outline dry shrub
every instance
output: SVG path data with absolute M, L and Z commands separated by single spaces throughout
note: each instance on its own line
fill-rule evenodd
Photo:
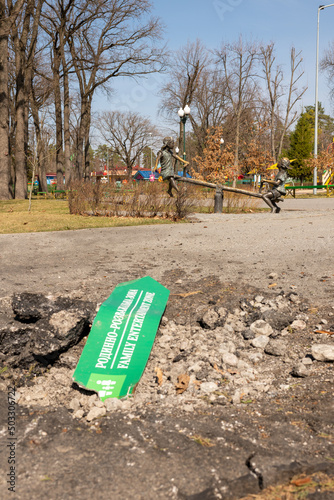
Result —
M 175 201 L 173 205 L 173 212 L 172 216 L 174 220 L 184 219 L 187 216 L 194 211 L 194 208 L 197 203 L 196 197 L 196 193 L 192 186 L 178 184 L 179 190 L 175 198 Z
M 235 212 L 245 212 L 256 209 L 258 206 L 258 199 L 250 196 L 229 192 L 224 191 L 224 199 L 223 203 L 224 211 L 228 213 Z
M 83 215 L 120 216 L 143 217 L 166 217 L 174 219 L 180 219 L 185 217 L 191 210 L 194 204 L 192 199 L 187 199 L 187 189 L 180 185 L 180 191 L 173 199 L 166 195 L 167 184 L 155 182 L 139 182 L 130 187 L 126 186 L 116 187 L 99 183 L 94 183 L 89 182 L 74 182 L 70 187 L 68 199 L 70 213 Z
M 88 181 L 76 181 L 71 183 L 69 190 L 68 196 L 69 210 L 71 214 L 77 214 L 81 215 L 85 214 L 90 211 L 95 213 L 100 203 L 101 193 L 101 189 L 99 184 L 94 184 Z

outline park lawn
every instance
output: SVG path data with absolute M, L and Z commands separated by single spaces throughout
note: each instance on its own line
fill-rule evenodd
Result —
M 172 223 L 171 220 L 159 218 L 104 217 L 99 217 L 72 215 L 69 213 L 68 202 L 64 200 L 54 200 L 32 199 L 31 212 L 28 212 L 29 200 L 16 200 L 0 201 L 0 234 L 26 233 L 37 232 L 60 231 L 108 227 L 131 226 L 154 224 L 161 224 Z

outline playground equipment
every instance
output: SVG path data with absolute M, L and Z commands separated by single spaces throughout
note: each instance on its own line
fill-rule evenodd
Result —
M 223 185 L 221 184 L 215 184 L 193 179 L 188 179 L 184 177 L 175 176 L 176 180 L 187 182 L 215 189 L 215 194 L 214 213 L 222 213 L 223 197 L 223 191 L 232 192 L 243 195 L 260 198 L 268 205 L 271 210 L 271 213 L 279 213 L 281 209 L 278 207 L 277 202 L 283 201 L 282 196 L 285 196 L 286 192 L 285 187 L 288 177 L 287 171 L 290 167 L 290 160 L 287 158 L 281 158 L 277 164 L 278 170 L 274 180 L 268 179 L 262 179 L 270 186 L 267 192 L 263 194 L 261 192 L 257 193 Z
M 222 213 L 223 203 L 223 191 L 237 193 L 243 195 L 259 198 L 264 200 L 264 195 L 257 193 L 249 191 L 231 187 L 220 184 L 209 183 L 209 182 L 199 180 L 185 177 L 177 176 L 175 174 L 175 180 L 197 185 L 210 188 L 215 189 L 214 206 L 214 213 Z

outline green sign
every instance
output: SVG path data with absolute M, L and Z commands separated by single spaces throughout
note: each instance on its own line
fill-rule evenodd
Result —
M 147 277 L 117 285 L 110 297 L 101 306 L 96 316 L 86 343 L 73 376 L 74 381 L 85 388 L 96 391 L 102 401 L 108 398 L 122 398 L 132 393 L 134 387 L 140 380 L 150 354 L 161 317 L 165 309 L 170 291 L 150 277 Z

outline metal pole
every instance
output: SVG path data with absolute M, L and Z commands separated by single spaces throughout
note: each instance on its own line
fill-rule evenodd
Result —
M 152 133 L 148 133 L 148 134 L 150 138 L 150 169 L 152 173 L 152 139 L 151 141 L 152 137 Z
M 183 122 L 183 159 L 186 160 L 186 156 L 185 143 L 186 145 L 185 136 L 185 126 L 186 120 L 184 117 Z
M 107 176 L 108 186 L 109 184 L 109 152 L 107 148 Z
M 182 121 L 183 123 L 183 160 L 187 161 L 186 160 L 186 144 L 185 129 L 185 125 L 187 117 L 185 116 L 184 116 Z M 183 177 L 187 176 L 186 175 L 186 169 L 184 166 L 183 171 Z
M 321 6 L 319 6 L 317 16 L 317 28 L 316 51 L 316 69 L 315 92 L 315 120 L 314 141 L 314 159 L 317 160 L 318 130 L 318 71 L 319 49 L 319 21 Z M 313 185 L 317 186 L 317 167 L 315 164 L 313 172 Z M 312 194 L 317 195 L 317 188 L 315 186 Z
M 326 5 L 321 5 L 318 7 L 317 18 L 317 29 L 316 52 L 316 69 L 315 92 L 315 119 L 314 142 L 314 159 L 317 160 L 318 148 L 318 75 L 319 69 L 318 71 L 319 59 L 319 29 L 320 11 L 328 7 L 334 6 L 334 3 Z M 313 173 L 313 186 L 317 186 L 317 166 L 315 166 Z M 315 187 L 313 190 L 313 194 L 316 195 L 317 193 L 317 188 Z

